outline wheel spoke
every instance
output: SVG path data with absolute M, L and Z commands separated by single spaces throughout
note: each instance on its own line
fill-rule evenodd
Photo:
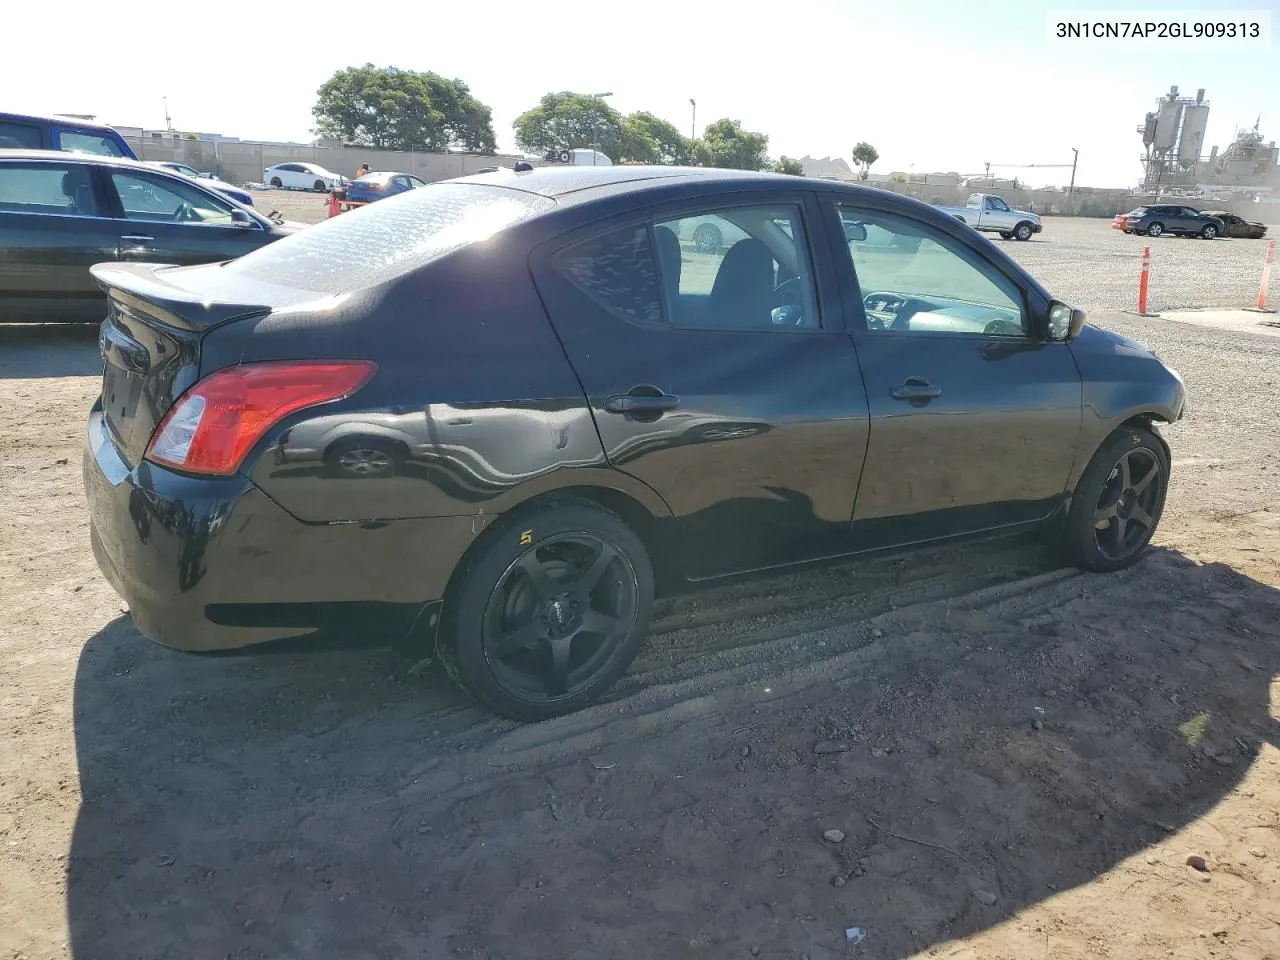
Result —
M 1127 453 L 1120 461 L 1118 465 L 1120 472 L 1120 483 L 1121 491 L 1128 490 L 1131 486 L 1130 456 Z
M 617 551 L 607 543 L 601 543 L 599 552 L 595 559 L 587 570 L 577 577 L 574 586 L 583 594 L 585 598 L 589 598 L 592 592 L 610 565 L 617 556 Z
M 531 550 L 517 561 L 517 566 L 529 579 L 539 598 L 543 600 L 549 600 L 556 592 L 556 586 L 545 568 L 536 556 L 536 550 Z
M 1154 521 L 1151 515 L 1139 504 L 1135 504 L 1130 512 L 1129 520 L 1140 525 L 1147 530 L 1151 530 L 1154 526 Z
M 1115 553 L 1117 557 L 1122 549 L 1127 529 L 1128 523 L 1127 519 L 1118 515 L 1112 519 L 1110 528 L 1112 532 Z
M 495 640 L 493 644 L 493 654 L 499 657 L 504 657 L 518 650 L 531 648 L 537 645 L 542 638 L 542 632 L 539 625 L 535 621 L 531 620 Z
M 548 686 L 551 693 L 558 694 L 566 692 L 567 686 L 572 645 L 572 636 L 564 636 L 549 640 L 551 655 L 551 669 L 548 678 Z
M 1148 489 L 1159 473 L 1158 467 L 1153 464 L 1144 477 L 1133 486 L 1133 491 L 1135 495 L 1140 496 Z
M 607 637 L 612 636 L 622 625 L 622 619 L 593 609 L 587 609 L 581 617 L 581 625 L 579 632 L 597 633 Z

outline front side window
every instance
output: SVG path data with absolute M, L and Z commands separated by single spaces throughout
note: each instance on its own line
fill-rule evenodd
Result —
M 59 133 L 59 148 L 65 151 L 88 153 L 98 155 L 114 157 L 125 157 L 124 152 L 114 138 L 100 134 L 79 131 L 63 130 Z
M 0 163 L 0 212 L 73 216 L 99 216 L 89 168 L 79 165 Z
M 788 203 L 732 207 L 660 221 L 653 226 L 654 240 L 669 320 L 676 327 L 721 330 L 771 330 L 781 328 L 817 329 L 820 325 L 813 272 L 799 205 Z
M 999 197 L 991 197 L 988 202 L 991 210 L 999 212 L 1009 212 L 1009 208 L 1005 202 Z
M 886 213 L 840 205 L 839 209 L 851 261 L 862 295 L 868 330 L 877 334 L 955 334 L 992 337 L 1024 337 L 1030 334 L 1018 290 L 1009 280 L 977 257 L 959 241 L 920 222 Z
M 119 195 L 125 218 L 130 220 L 185 223 L 214 226 L 230 226 L 233 222 L 230 207 L 216 200 L 208 194 L 192 185 L 171 180 L 162 180 L 139 174 L 118 172 L 112 174 L 112 182 Z

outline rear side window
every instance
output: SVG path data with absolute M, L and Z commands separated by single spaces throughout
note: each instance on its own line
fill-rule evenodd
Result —
M 0 212 L 73 216 L 96 216 L 98 212 L 89 169 L 80 165 L 22 164 L 7 164 L 0 164 Z
M 224 266 L 228 272 L 275 284 L 329 294 L 366 287 L 403 275 L 453 250 L 482 241 L 524 219 L 556 206 L 553 200 L 538 195 L 492 187 L 447 183 L 405 193 L 333 218 L 250 253 Z
M 61 130 L 59 134 L 59 149 L 66 151 L 78 152 L 115 157 L 125 157 L 124 152 L 114 138 L 103 134 L 68 130 Z
M 663 323 L 663 317 L 657 268 L 647 227 L 639 226 L 615 231 L 576 244 L 560 253 L 556 259 L 556 268 L 597 304 L 621 319 L 651 323 Z
M 40 129 L 32 125 L 0 121 L 0 148 L 16 148 L 39 149 L 43 147 Z

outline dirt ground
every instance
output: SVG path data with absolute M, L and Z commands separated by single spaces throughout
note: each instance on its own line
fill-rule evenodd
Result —
M 50 958 L 750 958 L 1280 958 L 1280 445 L 1275 436 L 1280 341 L 1099 312 L 1095 320 L 1148 342 L 1188 380 L 1189 416 L 1165 431 L 1174 449 L 1174 480 L 1156 549 L 1135 569 L 1109 577 L 1067 571 L 1033 541 L 968 546 L 766 580 L 664 602 L 639 661 L 606 703 L 567 718 L 522 727 L 472 708 L 431 667 L 367 645 L 266 657 L 194 657 L 163 650 L 139 637 L 89 554 L 80 472 L 81 427 L 99 374 L 92 336 L 0 332 L 0 958 Z

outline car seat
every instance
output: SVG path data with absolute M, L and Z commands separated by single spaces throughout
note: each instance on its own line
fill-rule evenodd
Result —
M 97 212 L 92 188 L 87 171 L 78 169 L 66 172 L 62 179 L 62 192 L 67 199 L 70 210 L 73 214 L 84 216 L 94 216 Z
M 674 310 L 678 303 L 682 265 L 682 253 L 676 233 L 668 227 L 659 225 L 655 228 L 654 232 L 657 255 L 669 309 Z
M 759 328 L 768 328 L 771 324 L 775 296 L 773 256 L 763 242 L 752 237 L 738 241 L 730 248 L 719 267 L 707 305 L 706 318 L 711 326 Z

